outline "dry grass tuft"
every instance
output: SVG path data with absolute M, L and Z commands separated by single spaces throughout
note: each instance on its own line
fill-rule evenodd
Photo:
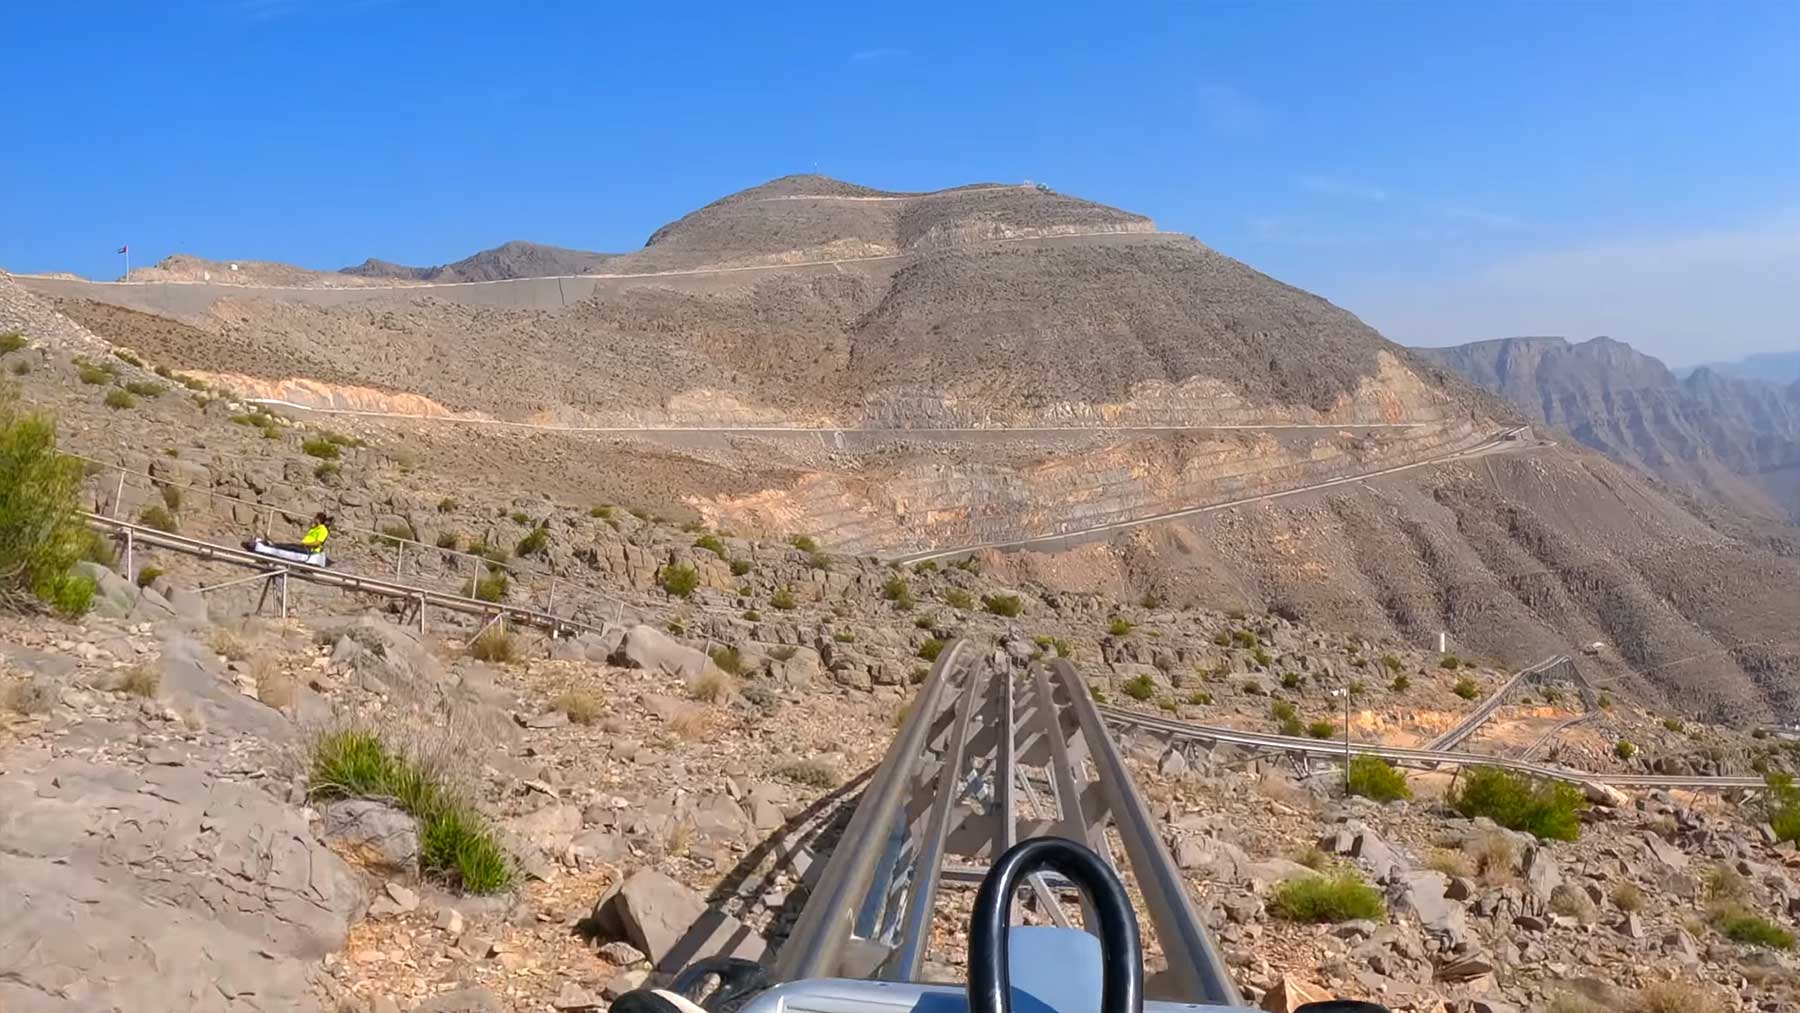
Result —
M 115 682 L 114 690 L 146 698 L 155 698 L 160 688 L 160 673 L 149 664 L 138 664 L 122 673 Z
M 710 704 L 719 704 L 728 700 L 736 690 L 736 680 L 728 673 L 716 667 L 709 666 L 701 674 L 690 681 L 687 687 L 687 694 L 690 699 Z
M 1482 881 L 1489 885 L 1502 885 L 1512 882 L 1516 878 L 1520 856 L 1519 848 L 1512 838 L 1499 831 L 1489 831 L 1468 840 L 1464 847 Z
M 563 692 L 552 701 L 552 707 L 566 715 L 572 723 L 591 726 L 599 720 L 604 710 L 604 699 L 598 694 L 587 690 L 577 689 L 570 689 Z
M 228 626 L 221 625 L 214 627 L 208 637 L 208 646 L 216 654 L 234 662 L 246 661 L 251 655 L 249 643 L 239 631 Z
M 835 788 L 842 782 L 836 771 L 828 764 L 818 759 L 809 758 L 789 761 L 778 766 L 773 772 L 776 777 L 810 787 L 825 789 Z
M 47 712 L 53 704 L 53 697 L 47 686 L 24 679 L 0 681 L 0 708 L 26 717 Z
M 284 670 L 277 659 L 267 654 L 259 654 L 252 660 L 250 672 L 255 684 L 257 699 L 271 708 L 282 710 L 293 706 L 298 698 L 298 682 Z
M 687 741 L 695 741 L 709 732 L 712 724 L 710 713 L 700 710 L 694 710 L 678 714 L 667 723 L 668 730 L 678 738 Z
M 1453 877 L 1471 878 L 1477 874 L 1476 860 L 1466 852 L 1448 849 L 1435 849 L 1426 856 L 1425 864 L 1428 868 Z
M 1723 1013 L 1724 1008 L 1713 993 L 1696 985 L 1681 981 L 1671 981 L 1649 985 L 1639 991 L 1629 1007 L 1630 1013 Z
M 1628 881 L 1622 881 L 1615 885 L 1611 893 L 1612 902 L 1621 912 L 1632 913 L 1641 912 L 1646 907 L 1647 899 L 1643 891 L 1635 884 Z

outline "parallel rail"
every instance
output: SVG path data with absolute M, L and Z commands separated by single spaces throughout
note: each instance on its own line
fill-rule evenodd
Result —
M 134 543 L 157 547 L 202 558 L 258 570 L 269 580 L 294 579 L 351 592 L 370 594 L 404 601 L 420 608 L 430 607 L 482 617 L 491 621 L 496 618 L 548 630 L 557 635 L 585 632 L 602 633 L 602 627 L 527 606 L 499 603 L 386 579 L 274 559 L 244 550 L 87 512 L 83 517 L 92 530 L 128 538 Z
M 1569 665 L 1570 659 L 1564 655 L 1557 655 L 1516 673 L 1455 726 L 1427 744 L 1426 749 L 1441 751 L 1453 750 L 1474 734 L 1479 727 L 1492 717 L 1522 683 L 1560 665 Z
M 1034 667 L 1022 676 L 1003 660 L 991 662 L 966 640 L 946 645 L 887 755 L 872 777 L 775 964 L 776 980 L 842 977 L 918 981 L 931 953 L 942 888 L 975 885 L 986 867 L 1022 834 L 1055 834 L 1083 843 L 1132 874 L 1167 964 L 1166 980 L 1182 1001 L 1235 1007 L 1240 1001 L 1234 983 L 1188 894 L 1185 884 L 1085 685 L 1065 660 Z M 1065 904 L 1066 883 L 1040 874 L 1026 884 L 1039 909 L 1058 925 L 1074 924 Z M 1115 838 L 1126 863 L 1114 858 Z
M 1490 766 L 1578 784 L 1597 783 L 1617 787 L 1713 790 L 1758 789 L 1765 787 L 1763 778 L 1750 776 L 1679 776 L 1600 773 L 1506 757 L 1444 750 L 1400 748 L 1370 743 L 1352 743 L 1348 749 L 1357 754 L 1377 756 L 1397 764 L 1424 767 L 1457 766 Z M 1141 729 L 1163 739 L 1232 744 L 1313 758 L 1342 759 L 1347 747 L 1341 739 L 1332 741 L 1259 733 L 1189 723 L 1114 707 L 1100 707 L 1101 714 L 1114 725 Z

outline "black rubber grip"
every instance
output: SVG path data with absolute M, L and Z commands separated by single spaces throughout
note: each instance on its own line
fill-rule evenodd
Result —
M 969 1013 L 1011 1013 L 1008 937 L 1012 899 L 1028 875 L 1047 869 L 1060 874 L 1084 892 L 1097 918 L 1102 952 L 1102 995 L 1099 1013 L 1143 1013 L 1143 968 L 1138 923 L 1126 892 L 1115 872 L 1090 849 L 1065 838 L 1045 836 L 1022 841 L 1000 856 L 983 881 L 976 898 L 970 924 L 968 999 Z

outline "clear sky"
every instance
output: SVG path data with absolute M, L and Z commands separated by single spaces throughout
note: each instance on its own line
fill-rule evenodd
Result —
M 373 0 L 15 3 L 0 18 L 6 154 L 0 161 L 0 267 L 116 276 L 123 242 L 139 265 L 175 252 L 336 268 L 370 257 L 438 264 L 515 237 L 588 249 L 634 249 L 660 224 L 719 196 L 785 173 L 814 171 L 893 190 L 1027 179 L 1140 212 L 1355 311 L 1398 341 L 1440 343 L 1521 333 L 1610 334 L 1679 363 L 1800 344 L 1800 2 L 1460 3 L 914 4 L 720 5 Z

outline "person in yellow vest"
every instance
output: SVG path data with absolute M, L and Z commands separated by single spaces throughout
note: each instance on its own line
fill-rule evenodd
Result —
M 312 554 L 322 552 L 330 533 L 329 526 L 331 519 L 325 512 L 319 512 L 314 516 L 312 525 L 299 543 L 275 543 L 273 547 L 284 551 L 301 552 Z

